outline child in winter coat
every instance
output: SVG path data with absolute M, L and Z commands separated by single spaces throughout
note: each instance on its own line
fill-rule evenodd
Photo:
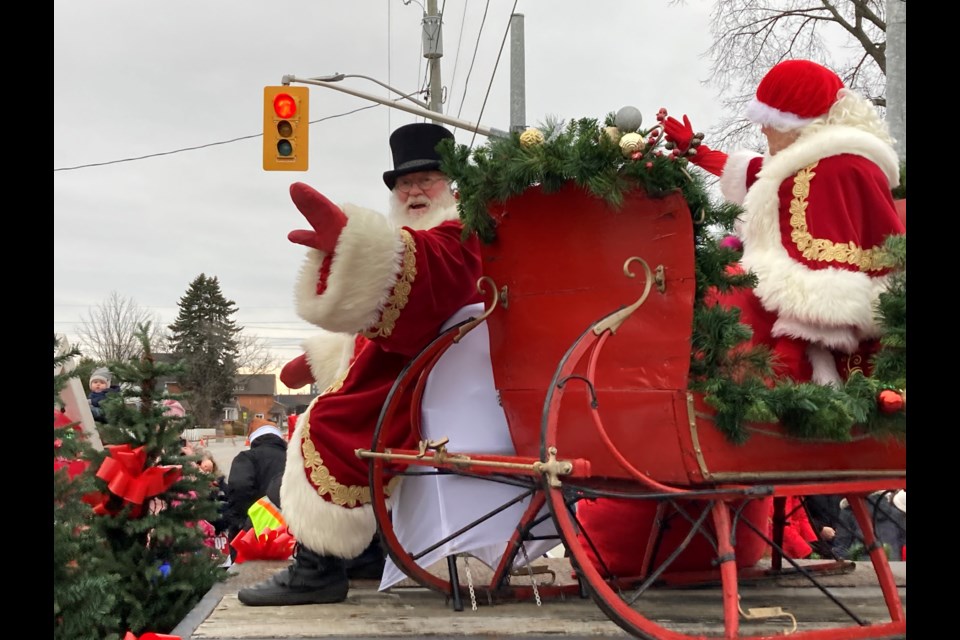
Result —
M 111 385 L 112 375 L 109 369 L 105 367 L 100 367 L 95 369 L 89 380 L 89 390 L 88 399 L 93 417 L 96 422 L 103 423 L 107 422 L 105 414 L 100 405 L 103 400 L 110 394 L 120 392 L 120 387 L 115 385 Z

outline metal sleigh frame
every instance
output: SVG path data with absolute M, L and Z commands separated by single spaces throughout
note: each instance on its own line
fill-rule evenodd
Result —
M 398 378 L 382 410 L 370 450 L 357 450 L 357 456 L 368 461 L 372 503 L 383 545 L 397 566 L 411 579 L 452 599 L 454 609 L 461 610 L 464 597 L 489 603 L 584 597 L 589 594 L 612 621 L 636 637 L 660 640 L 715 637 L 752 639 L 782 637 L 785 617 L 793 620 L 792 636 L 808 640 L 898 637 L 906 634 L 905 610 L 885 551 L 876 538 L 866 499 L 872 492 L 906 488 L 905 468 L 836 472 L 733 473 L 713 472 L 708 462 L 709 445 L 702 440 L 710 426 L 693 395 L 686 393 L 687 428 L 680 434 L 691 460 L 687 474 L 698 482 L 667 481 L 642 471 L 623 454 L 606 429 L 595 382 L 601 353 L 625 322 L 629 322 L 655 286 L 660 290 L 666 285 L 660 265 L 651 270 L 646 261 L 632 256 L 622 267 L 629 278 L 631 264 L 641 264 L 646 278 L 642 295 L 633 304 L 617 309 L 589 325 L 569 347 L 556 366 L 540 414 L 540 456 L 506 456 L 451 450 L 457 443 L 422 440 L 415 451 L 385 447 L 380 428 L 394 418 L 404 394 L 411 394 L 411 425 L 420 433 L 419 408 L 428 375 L 445 351 L 506 304 L 507 287 L 500 287 L 487 275 L 476 286 L 492 299 L 483 314 L 444 331 L 410 362 Z M 532 498 L 492 577 L 480 584 L 461 585 L 456 557 L 449 556 L 447 577 L 430 572 L 417 565 L 417 559 L 447 540 L 413 553 L 400 546 L 387 508 L 384 477 L 388 473 L 456 473 L 525 487 L 518 499 Z M 855 564 L 837 559 L 800 564 L 783 554 L 784 503 L 787 497 L 837 493 L 846 496 L 859 526 L 890 620 L 865 621 L 820 582 L 820 577 L 852 571 Z M 575 506 L 580 499 L 600 496 L 650 501 L 656 505 L 658 524 L 677 517 L 691 529 L 682 542 L 657 564 L 664 528 L 655 526 L 645 547 L 641 575 L 604 577 L 589 557 L 599 555 L 577 518 Z M 799 629 L 793 616 L 778 607 L 742 610 L 739 584 L 788 575 L 802 575 L 846 613 L 850 625 Z M 722 636 L 688 635 L 650 619 L 641 611 L 643 599 L 659 586 L 682 587 L 720 584 L 722 594 L 715 615 L 724 622 Z M 546 504 L 578 579 L 563 586 L 512 569 Z M 618 466 L 618 478 L 594 473 L 602 456 L 578 457 L 561 447 L 560 417 L 581 390 L 596 436 L 605 445 L 606 465 Z M 770 567 L 737 568 L 736 561 L 736 523 L 742 522 L 770 546 Z M 697 536 L 706 538 L 715 552 L 711 570 L 695 572 L 671 570 L 670 565 Z M 741 517 L 742 503 L 772 497 L 775 517 L 772 536 Z M 743 632 L 742 619 L 771 619 L 758 635 Z M 474 525 L 508 507 L 510 503 L 478 518 Z

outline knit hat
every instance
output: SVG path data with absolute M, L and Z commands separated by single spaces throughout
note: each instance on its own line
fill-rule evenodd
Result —
M 772 67 L 758 85 L 756 95 L 746 107 L 746 118 L 757 124 L 770 126 L 781 131 L 787 131 L 803 127 L 827 113 L 836 101 L 838 92 L 844 85 L 840 78 L 832 71 L 821 65 L 808 60 L 786 60 Z
M 272 433 L 283 439 L 283 434 L 274 423 L 261 418 L 255 418 L 249 423 L 247 433 L 247 444 L 251 443 L 260 436 L 268 433 Z
M 100 380 L 104 382 L 109 386 L 112 380 L 112 375 L 109 369 L 105 367 L 100 367 L 94 370 L 89 380 L 91 383 L 96 380 Z
M 184 417 L 186 412 L 181 403 L 176 400 L 170 399 L 164 399 L 161 403 L 164 408 L 164 415 L 174 417 Z

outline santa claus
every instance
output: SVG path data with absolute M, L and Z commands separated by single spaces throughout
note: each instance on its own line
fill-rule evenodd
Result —
M 464 239 L 453 190 L 446 175 L 441 172 L 437 145 L 454 135 L 436 124 L 420 123 L 400 127 L 389 137 L 395 168 L 382 176 L 391 193 L 389 216 L 349 204 L 339 207 L 305 184 L 295 183 L 290 190 L 292 199 L 313 229 L 292 231 L 287 238 L 309 248 L 295 288 L 298 315 L 326 331 L 305 342 L 305 353 L 284 366 L 280 379 L 291 389 L 314 383 L 324 390 L 298 419 L 290 443 L 280 494 L 281 507 L 289 530 L 298 540 L 292 565 L 266 581 L 239 591 L 239 600 L 246 605 L 291 605 L 342 601 L 348 593 L 348 577 L 378 576 L 384 561 L 374 537 L 376 530 L 366 463 L 355 455 L 355 450 L 369 448 L 383 406 L 394 383 L 407 364 L 446 327 L 483 312 L 483 303 L 476 284 L 482 275 L 479 242 L 474 234 Z M 483 421 L 472 429 L 482 440 L 452 439 L 450 443 L 492 453 L 514 453 L 493 383 L 486 329 L 481 325 L 448 351 L 433 370 L 424 392 L 423 438 L 443 424 L 468 422 Z M 406 478 L 405 492 L 412 493 L 402 514 L 393 509 L 399 540 L 423 543 L 421 530 L 402 531 L 402 523 L 433 520 L 423 509 L 445 498 L 437 487 L 418 486 L 416 478 Z M 405 397 L 392 422 L 382 426 L 385 447 L 416 449 L 419 436 L 410 426 L 409 397 Z M 479 551 L 493 540 L 482 536 L 437 550 L 447 553 Z M 512 532 L 519 514 L 512 513 L 499 523 L 504 543 Z M 396 502 L 400 477 L 388 477 L 385 493 Z M 420 519 L 409 516 L 419 508 Z
M 758 276 L 755 289 L 720 297 L 720 303 L 741 308 L 741 319 L 754 329 L 753 342 L 771 347 L 778 372 L 797 381 L 836 384 L 857 369 L 869 374 L 869 360 L 881 331 L 877 311 L 878 296 L 888 285 L 889 267 L 883 262 L 883 244 L 889 235 L 906 233 L 890 191 L 899 184 L 899 160 L 884 122 L 871 102 L 847 88 L 833 71 L 808 60 L 787 60 L 772 67 L 762 80 L 745 113 L 749 119 L 760 126 L 769 146 L 766 154 L 742 150 L 727 155 L 701 144 L 693 149 L 690 161 L 719 177 L 723 197 L 744 207 L 737 229 L 743 252 L 740 267 Z M 663 122 L 667 138 L 686 154 L 695 135 L 686 115 L 683 123 L 669 117 Z

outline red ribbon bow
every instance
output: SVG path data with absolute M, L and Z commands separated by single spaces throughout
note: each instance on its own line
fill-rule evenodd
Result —
M 284 560 L 290 558 L 297 540 L 287 531 L 287 526 L 283 525 L 275 529 L 269 527 L 258 537 L 252 528 L 238 533 L 230 543 L 237 552 L 234 564 L 238 564 L 249 560 Z
M 122 499 L 124 503 L 134 505 L 131 517 L 137 517 L 141 514 L 145 501 L 168 490 L 183 475 L 180 465 L 159 465 L 144 469 L 146 454 L 144 445 L 131 450 L 130 445 L 106 445 L 110 457 L 105 458 L 95 476 L 107 482 L 107 488 L 110 493 Z M 98 515 L 118 513 L 120 508 L 108 508 L 106 499 L 94 509 Z

